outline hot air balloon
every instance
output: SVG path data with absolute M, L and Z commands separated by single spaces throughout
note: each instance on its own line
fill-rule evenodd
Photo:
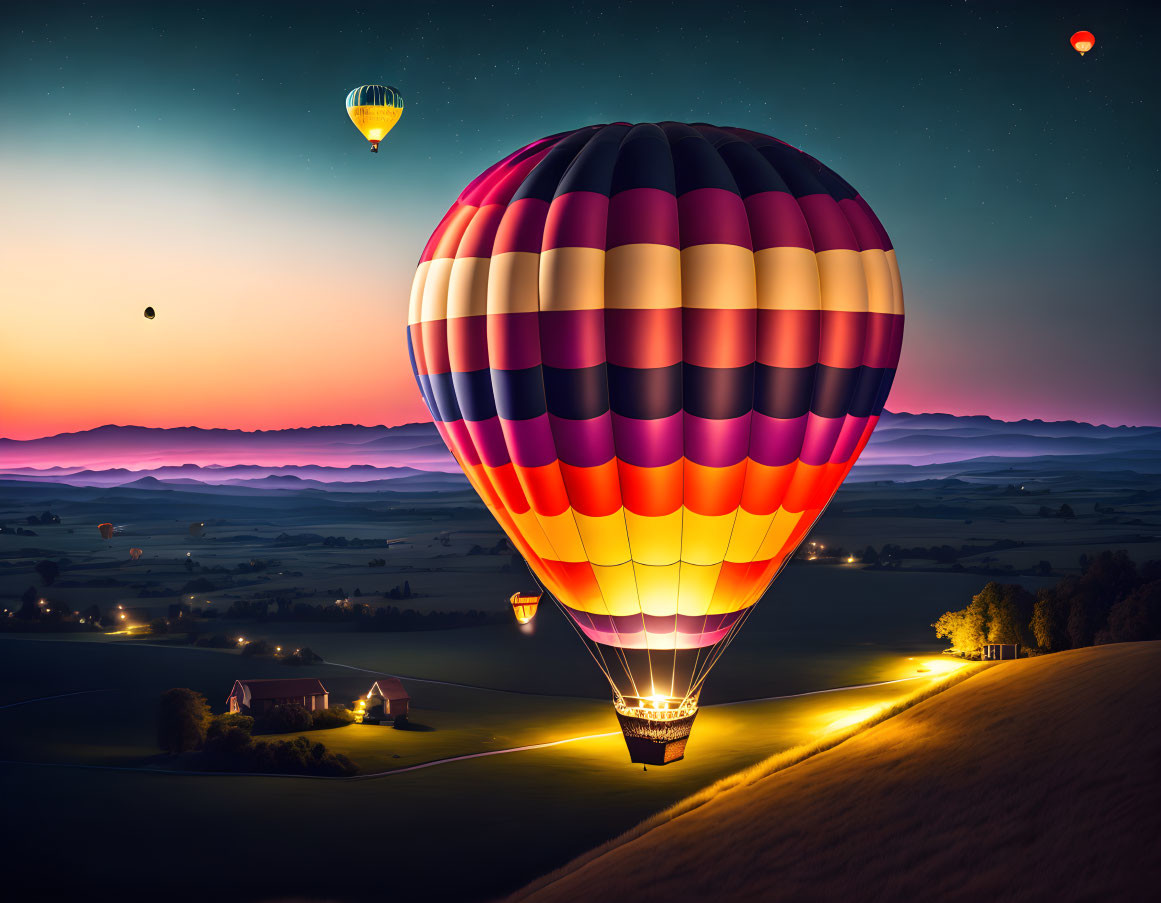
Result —
M 136 561 L 142 556 L 143 550 L 139 548 L 134 547 L 129 550 L 129 554 L 132 560 Z
M 101 523 L 97 528 L 102 539 L 107 540 L 111 539 L 114 534 L 114 526 L 110 523 Z
M 518 593 L 514 593 L 509 600 L 518 624 L 525 625 L 531 622 L 535 616 L 541 599 L 541 594 L 529 595 Z
M 204 535 L 205 522 L 194 522 L 189 525 L 189 534 L 193 537 L 199 537 Z
M 377 153 L 379 143 L 395 125 L 400 118 L 403 110 L 403 100 L 400 93 L 394 87 L 378 85 L 365 85 L 352 90 L 346 98 L 346 109 L 351 120 L 357 128 L 371 144 L 371 151 Z
M 155 318 L 155 310 L 150 306 L 145 308 L 144 313 L 145 318 L 151 320 Z
M 706 676 L 819 516 L 863 449 L 883 409 L 898 361 L 903 329 L 903 293 L 892 243 L 870 207 L 848 183 L 812 157 L 775 138 L 744 129 L 664 122 L 589 126 L 536 141 L 491 166 L 467 186 L 433 233 L 420 258 L 411 293 L 408 340 L 416 381 L 444 442 L 545 590 L 560 605 L 607 677 L 632 762 L 661 764 L 682 759 Z
M 1072 35 L 1070 42 L 1076 51 L 1083 56 L 1087 52 L 1095 45 L 1095 37 L 1091 32 L 1082 30 Z

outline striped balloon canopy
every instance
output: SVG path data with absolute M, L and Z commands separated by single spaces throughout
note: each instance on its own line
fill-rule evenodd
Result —
M 572 621 L 609 679 L 622 725 L 640 723 L 666 762 L 680 757 L 707 672 L 814 523 L 861 453 L 883 409 L 898 361 L 903 327 L 903 298 L 894 249 L 875 213 L 850 185 L 812 157 L 774 138 L 744 129 L 664 122 L 591 126 L 536 141 L 494 164 L 467 186 L 433 233 L 421 256 L 411 292 L 408 337 L 415 377 L 438 430 L 474 487 L 542 584 Z M 654 761 L 638 749 L 625 727 L 634 761 Z

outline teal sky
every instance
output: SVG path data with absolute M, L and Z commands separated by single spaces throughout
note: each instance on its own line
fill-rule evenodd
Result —
M 0 348 L 18 362 L 57 349 L 65 367 L 93 367 L 93 336 L 132 358 L 96 324 L 71 332 L 67 323 L 156 302 L 163 321 L 169 296 L 190 322 L 166 347 L 208 362 L 198 397 L 189 396 L 185 421 L 205 426 L 294 426 L 325 422 L 392 423 L 424 415 L 406 363 L 404 329 L 410 276 L 426 238 L 464 184 L 496 159 L 535 138 L 592 122 L 674 119 L 742 126 L 772 134 L 813 154 L 851 182 L 876 210 L 899 250 L 909 327 L 890 409 L 1161 425 L 1157 252 L 1159 168 L 1157 47 L 1161 14 L 1144 4 L 868 3 L 649 3 L 625 4 L 201 4 L 16 3 L 0 12 L 0 190 L 9 195 L 0 219 L 0 285 L 8 323 Z M 24 436 L 130 420 L 168 426 L 161 404 L 125 408 L 25 374 L 16 384 L 29 403 L 0 402 L 0 434 Z M 406 99 L 403 119 L 374 156 L 348 121 L 342 103 L 350 88 L 366 83 L 394 84 Z M 247 343 L 262 366 L 251 420 L 226 388 L 244 372 Z M 66 282 L 43 274 L 87 255 L 103 260 L 98 277 L 77 269 Z M 1068 45 L 1069 34 L 1083 27 L 1097 34 L 1097 47 L 1082 59 Z M 322 335 L 343 365 L 321 365 L 312 335 Z

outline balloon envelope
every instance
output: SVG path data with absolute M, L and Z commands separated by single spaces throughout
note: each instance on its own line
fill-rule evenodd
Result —
M 1095 45 L 1095 37 L 1091 32 L 1082 30 L 1072 35 L 1070 42 L 1074 48 L 1083 56 L 1087 52 Z
M 807 533 L 853 465 L 879 419 L 897 366 L 903 327 L 903 296 L 893 245 L 869 206 L 849 184 L 812 157 L 774 138 L 743 129 L 666 122 L 593 126 L 539 140 L 501 160 L 470 183 L 430 237 L 413 280 L 407 337 L 417 382 L 438 429 L 470 481 L 536 575 L 588 641 L 609 681 L 635 761 L 680 759 L 707 670 Z
M 144 314 L 145 318 L 151 320 L 155 318 L 155 310 L 151 307 L 145 307 Z
M 351 91 L 346 98 L 346 109 L 351 120 L 357 128 L 371 144 L 371 151 L 377 152 L 379 143 L 396 124 L 400 118 L 403 110 L 403 99 L 395 87 L 378 85 L 365 85 Z
M 189 525 L 189 534 L 194 537 L 198 537 L 203 535 L 205 526 L 204 522 L 194 522 Z
M 102 539 L 108 540 L 111 539 L 114 533 L 114 526 L 110 523 L 101 523 L 97 528 Z
M 131 559 L 135 561 L 139 559 L 143 555 L 143 550 L 135 547 L 130 549 L 129 552 Z

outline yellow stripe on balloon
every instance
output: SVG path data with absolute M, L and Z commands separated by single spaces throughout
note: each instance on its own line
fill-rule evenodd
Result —
M 687 308 L 722 309 L 744 309 L 757 307 L 757 289 L 754 253 L 748 248 L 730 244 L 703 244 L 682 249 L 680 262 L 682 306 Z
M 493 255 L 489 273 L 487 314 L 529 313 L 538 311 L 540 306 L 540 254 L 531 252 L 515 251 Z
M 821 310 L 822 304 L 816 256 L 812 250 L 798 247 L 776 247 L 760 250 L 754 253 L 757 290 L 757 306 L 764 310 Z

